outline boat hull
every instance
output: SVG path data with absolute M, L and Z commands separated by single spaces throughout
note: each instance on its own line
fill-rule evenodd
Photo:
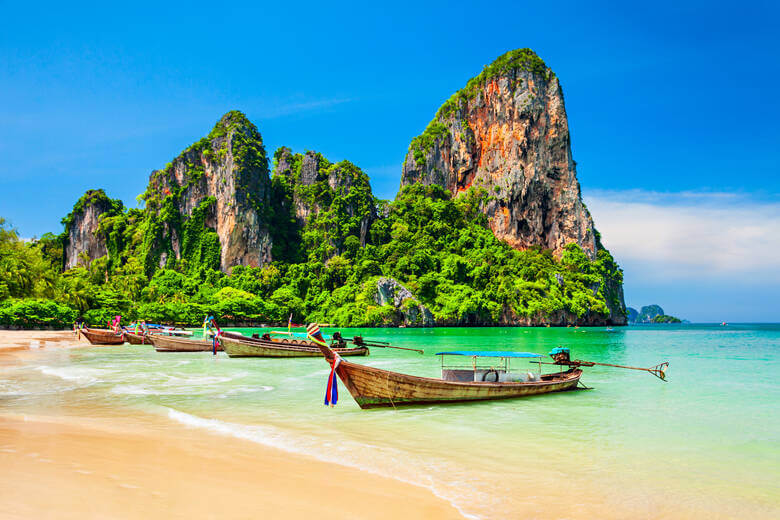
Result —
M 106 330 L 85 328 L 80 330 L 80 333 L 93 345 L 120 345 L 124 343 L 124 339 L 121 334 L 117 334 L 112 331 Z
M 337 374 L 361 408 L 392 407 L 412 405 L 451 403 L 518 398 L 549 393 L 576 390 L 582 372 L 578 369 L 572 369 L 565 372 L 544 375 L 541 381 L 520 383 L 460 382 L 414 376 L 351 363 L 342 360 L 337 368 Z
M 142 345 L 151 344 L 151 341 L 147 335 L 128 332 L 124 333 L 125 340 L 129 343 L 133 345 Z
M 271 357 L 276 358 L 309 357 L 323 357 L 322 353 L 317 346 L 305 346 L 299 343 L 290 343 L 272 342 L 250 338 L 239 338 L 222 335 L 220 339 L 225 351 L 229 357 Z M 366 356 L 370 352 L 367 347 L 336 349 L 340 356 Z
M 211 340 L 188 339 L 170 336 L 159 336 L 155 335 L 149 337 L 157 352 L 201 352 L 213 350 L 213 345 Z M 221 345 L 216 347 L 218 351 L 224 350 Z

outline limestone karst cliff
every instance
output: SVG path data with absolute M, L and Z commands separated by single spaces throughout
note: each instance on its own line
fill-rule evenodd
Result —
M 472 187 L 486 189 L 490 197 L 483 209 L 496 236 L 518 249 L 539 246 L 550 249 L 559 256 L 566 244 L 576 241 L 593 260 L 597 247 L 592 219 L 581 199 L 561 86 L 553 71 L 530 49 L 520 49 L 502 55 L 451 97 L 438 111 L 424 133 L 412 141 L 403 165 L 401 186 L 413 183 L 440 184 L 456 195 Z
M 293 153 L 288 147 L 282 147 L 275 152 L 272 179 L 274 219 L 274 259 L 289 258 L 290 245 L 298 247 L 302 244 L 307 252 L 314 248 L 321 249 L 321 257 L 324 261 L 331 256 L 343 253 L 347 247 L 365 246 L 368 238 L 372 223 L 377 219 L 377 202 L 372 193 L 368 177 L 362 170 L 347 160 L 333 163 L 317 152 Z M 307 241 L 301 235 L 305 229 L 312 235 L 318 235 L 322 243 Z
M 560 84 L 550 69 L 531 51 L 521 49 L 502 56 L 443 104 L 424 133 L 412 141 L 402 169 L 401 191 L 392 202 L 374 198 L 368 176 L 350 161 L 331 162 L 315 151 L 296 153 L 284 146 L 274 152 L 272 172 L 260 132 L 241 112 L 233 111 L 222 117 L 210 133 L 151 174 L 141 209 L 124 210 L 119 202 L 87 194 L 64 222 L 65 268 L 95 259 L 88 271 L 67 274 L 103 280 L 112 287 L 102 299 L 88 305 L 116 305 L 105 313 L 137 314 L 154 320 L 193 323 L 201 313 L 212 313 L 231 321 L 295 320 L 336 323 L 341 326 L 394 325 L 625 325 L 621 268 L 602 244 L 580 196 Z
M 591 260 L 597 260 L 602 247 L 591 216 L 583 202 L 571 149 L 571 140 L 561 85 L 553 71 L 530 49 L 519 49 L 503 54 L 447 100 L 421 135 L 412 140 L 402 167 L 401 187 L 417 183 L 443 186 L 456 196 L 472 188 L 485 190 L 487 196 L 481 208 L 494 235 L 520 251 L 535 246 L 551 250 L 560 258 L 567 244 L 577 243 Z M 625 324 L 625 308 L 621 280 L 606 279 L 594 289 L 603 293 L 608 302 L 611 323 Z
M 61 221 L 65 227 L 63 238 L 63 263 L 64 269 L 70 269 L 81 263 L 87 263 L 108 254 L 106 232 L 101 226 L 101 217 L 118 215 L 123 211 L 123 205 L 121 201 L 108 198 L 102 189 L 88 190 L 76 203 L 71 213 Z
M 144 239 L 144 251 L 147 269 L 166 266 L 181 260 L 227 271 L 237 265 L 260 266 L 271 260 L 271 240 L 267 225 L 269 179 L 267 158 L 262 138 L 256 127 L 241 112 L 233 111 L 223 116 L 208 136 L 189 147 L 164 168 L 151 174 L 148 188 L 144 194 L 148 223 Z

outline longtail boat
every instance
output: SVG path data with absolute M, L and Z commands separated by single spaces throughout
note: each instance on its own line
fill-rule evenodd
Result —
M 120 345 L 124 343 L 124 339 L 121 333 L 117 333 L 111 330 L 103 329 L 97 329 L 83 328 L 78 331 L 93 345 Z
M 214 347 L 211 340 L 193 339 L 170 336 L 154 335 L 149 337 L 157 352 L 189 352 L 212 351 Z M 218 344 L 216 350 L 219 351 L 223 350 L 222 346 Z
M 152 344 L 151 340 L 148 335 L 124 331 L 124 337 L 127 342 L 133 345 L 143 345 Z
M 407 405 L 460 402 L 516 398 L 548 393 L 575 390 L 579 382 L 582 370 L 575 368 L 555 373 L 541 374 L 541 355 L 518 352 L 477 352 L 463 351 L 438 353 L 443 356 L 455 355 L 471 358 L 472 364 L 467 368 L 446 367 L 442 356 L 442 378 L 419 377 L 352 363 L 347 361 L 327 346 L 319 345 L 320 350 L 337 374 L 361 408 L 392 407 Z M 536 374 L 529 372 L 512 373 L 509 369 L 510 358 L 539 358 L 540 372 Z M 477 364 L 478 358 L 501 358 L 501 362 L 483 366 Z
M 193 332 L 171 326 L 155 324 L 148 324 L 144 322 L 136 322 L 124 327 L 126 331 L 132 331 L 137 334 L 139 326 L 146 331 L 147 334 L 161 334 L 179 336 L 191 336 Z
M 268 339 L 249 337 L 233 332 L 222 331 L 219 340 L 229 357 L 274 357 L 279 358 L 302 357 L 323 357 L 317 343 L 298 339 L 284 339 L 275 341 Z M 365 346 L 350 348 L 346 347 L 346 343 L 342 341 L 338 347 L 333 346 L 333 350 L 341 356 L 365 356 L 369 354 L 369 349 Z

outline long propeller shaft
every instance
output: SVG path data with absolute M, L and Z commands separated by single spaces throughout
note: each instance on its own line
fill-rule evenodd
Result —
M 595 362 L 579 360 L 572 360 L 552 363 L 546 362 L 541 364 L 577 366 L 582 366 L 589 367 L 594 365 L 643 371 L 647 372 L 666 382 L 666 372 L 669 366 L 669 362 L 664 362 L 649 368 L 641 367 L 637 367 L 622 365 Z
M 385 345 L 369 343 L 370 342 L 365 342 L 360 345 L 370 346 L 368 347 L 390 348 L 404 350 L 417 352 L 420 354 L 424 354 L 423 350 L 410 348 L 400 347 L 389 345 Z

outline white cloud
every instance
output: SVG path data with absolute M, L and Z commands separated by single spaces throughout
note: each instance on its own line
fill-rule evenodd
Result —
M 605 245 L 622 265 L 642 270 L 641 277 L 662 279 L 677 278 L 703 280 L 726 276 L 747 275 L 753 280 L 780 281 L 780 203 L 776 196 L 760 200 L 737 194 L 689 192 L 665 193 L 632 191 L 598 191 L 588 194 L 585 199 Z

